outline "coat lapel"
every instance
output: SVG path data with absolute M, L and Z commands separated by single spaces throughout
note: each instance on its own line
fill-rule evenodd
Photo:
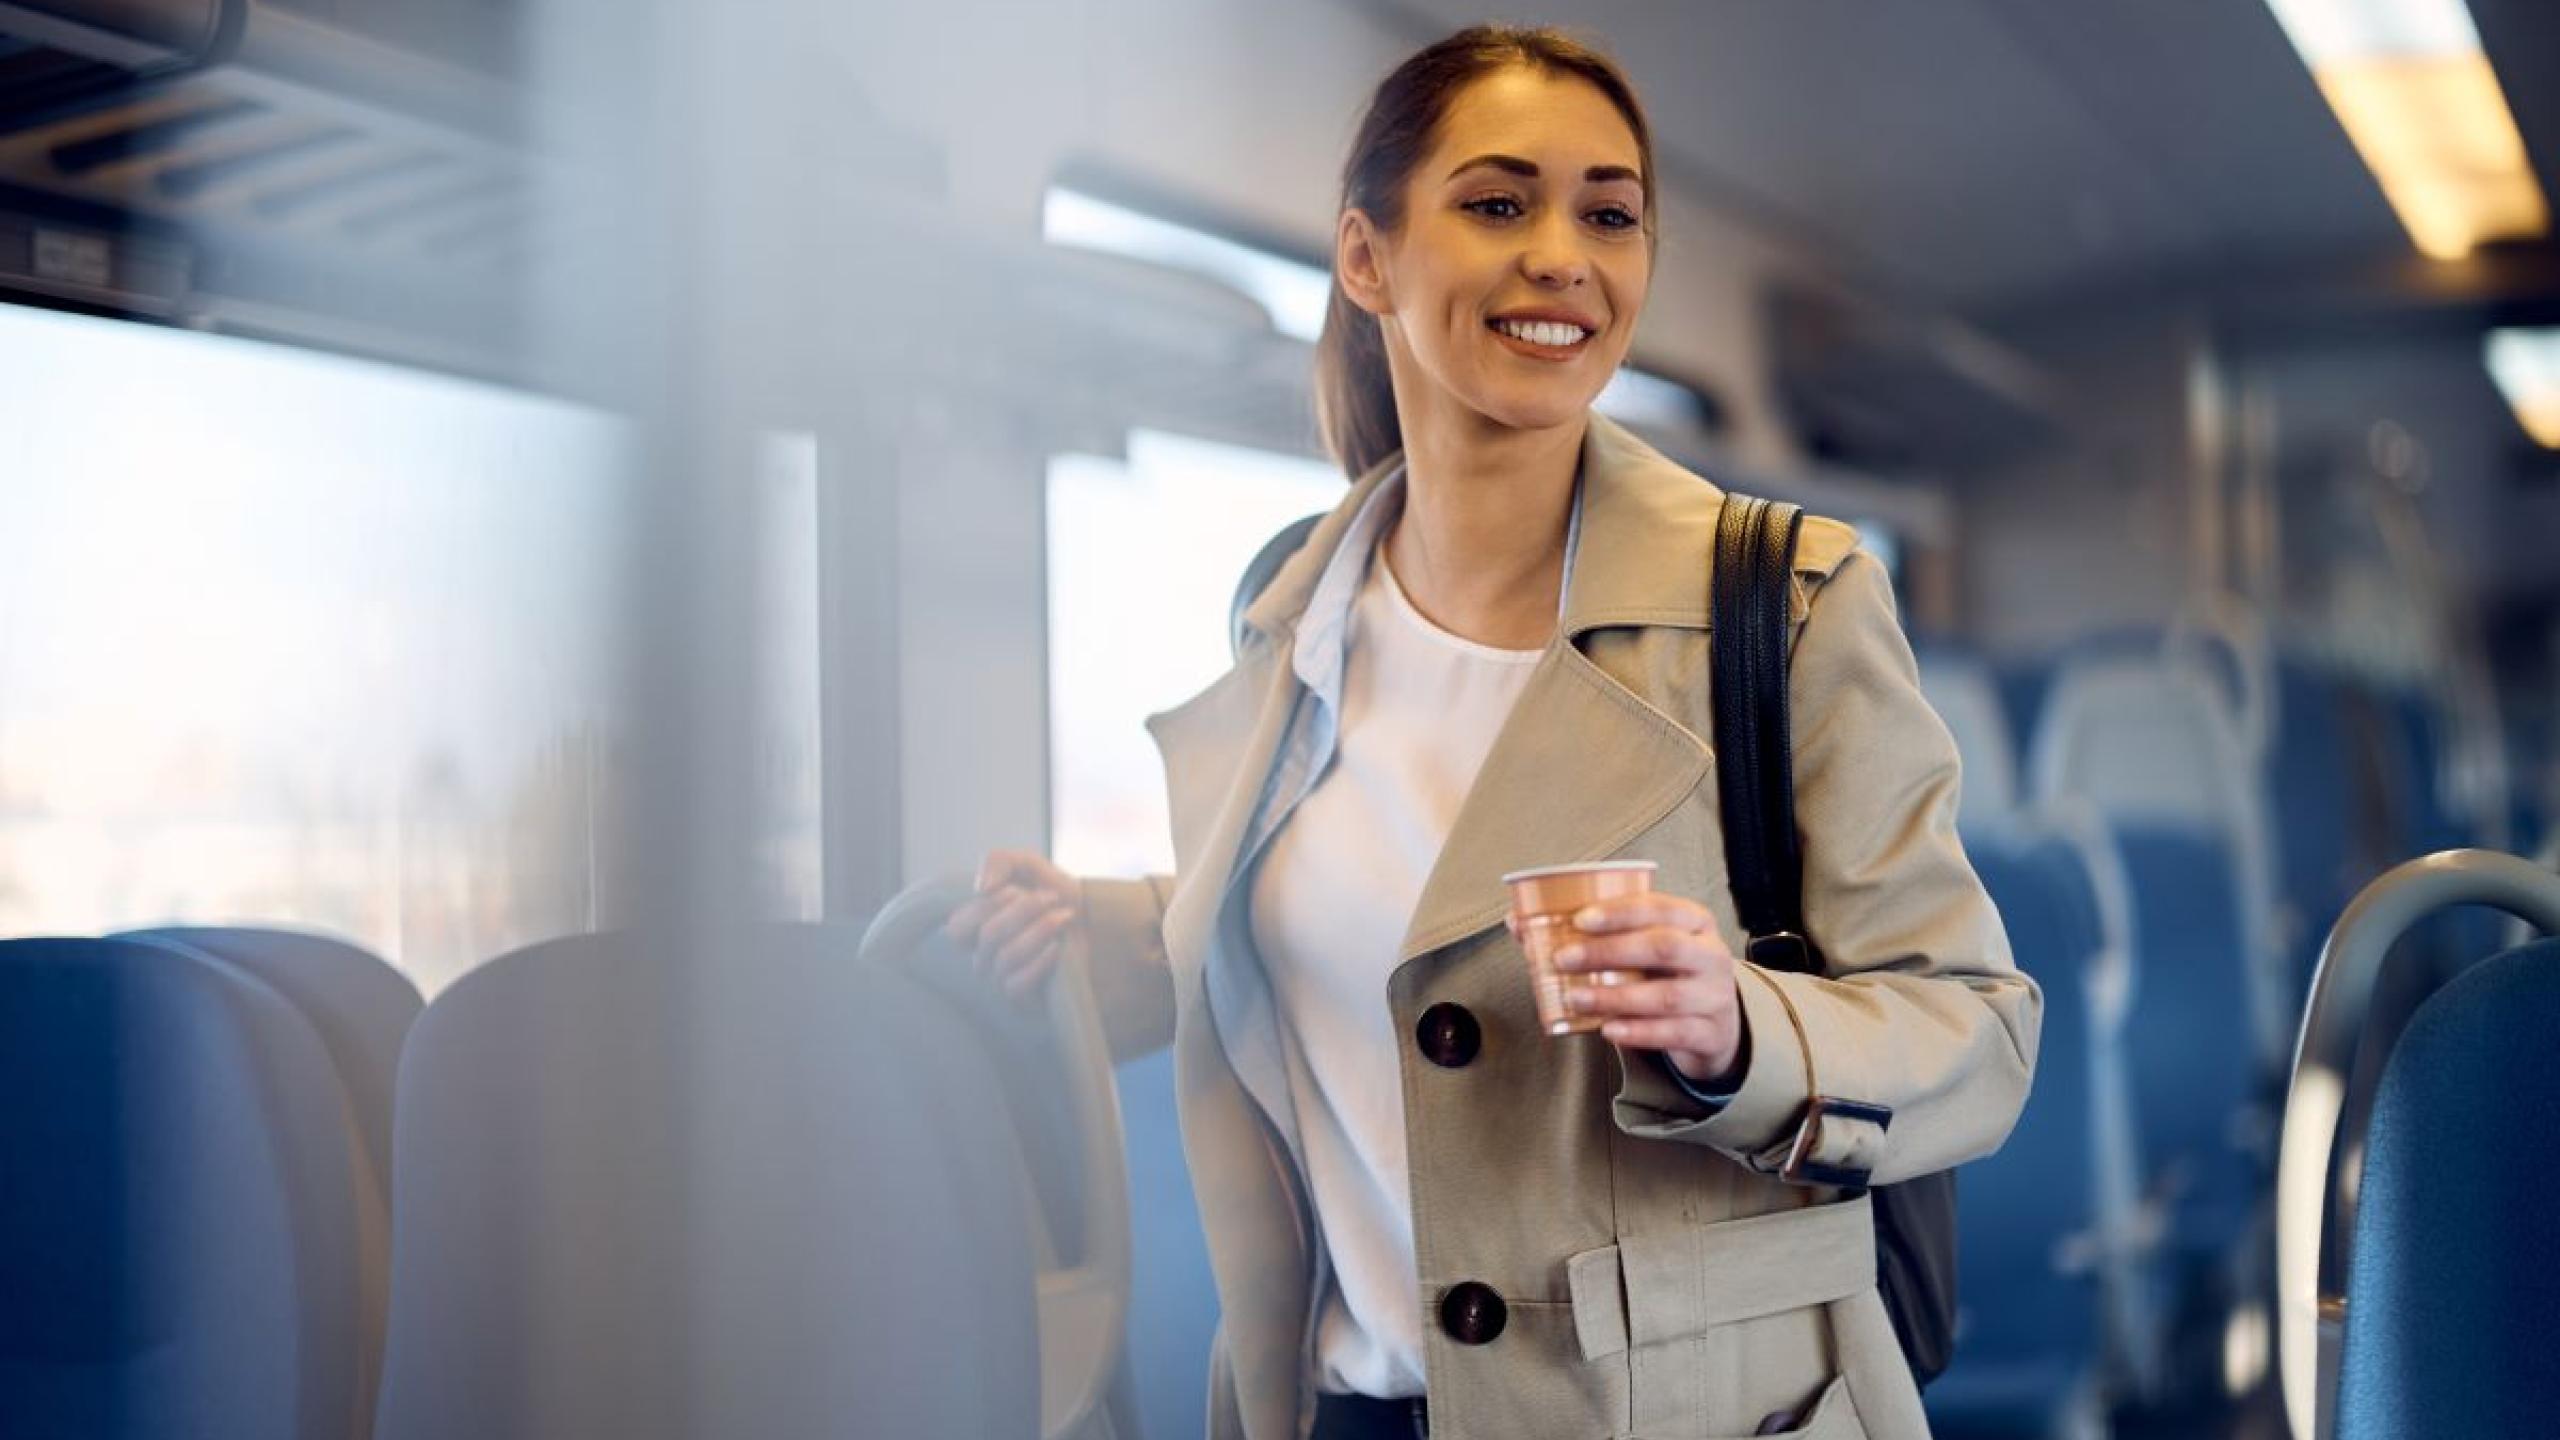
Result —
M 1168 911 L 1165 934 L 1178 982 L 1197 975 L 1216 921 L 1217 910 L 1303 688 L 1292 665 L 1295 624 L 1352 518 L 1397 464 L 1391 459 L 1363 474 L 1242 614 L 1248 635 L 1236 666 L 1197 697 L 1146 722 L 1164 762 L 1179 882 Z
M 1410 960 L 1498 923 L 1509 905 L 1501 875 L 1521 868 L 1607 858 L 1673 810 L 1709 771 L 1710 751 L 1703 742 L 1626 690 L 1569 643 L 1553 646 L 1533 673 L 1461 808 L 1409 925 L 1398 961 Z
M 1166 769 L 1178 878 L 1163 928 L 1178 1002 L 1175 1062 L 1189 1168 L 1199 1189 L 1209 1257 L 1227 1313 L 1230 1400 L 1249 1435 L 1286 1436 L 1302 1431 L 1297 1354 L 1284 1346 L 1303 1334 L 1313 1297 L 1306 1284 L 1312 1255 L 1311 1212 L 1296 1191 L 1296 1165 L 1281 1150 L 1282 1138 L 1244 1082 L 1217 1026 L 1206 968 L 1227 890 L 1268 778 L 1305 691 L 1293 667 L 1294 624 L 1352 519 L 1392 465 L 1364 476 L 1244 613 L 1246 637 L 1237 665 L 1194 700 L 1148 720 Z
M 1285 736 L 1302 687 L 1279 646 L 1258 645 L 1252 654 L 1199 696 L 1146 722 L 1164 759 L 1179 881 L 1166 916 L 1165 939 L 1178 982 L 1198 974 L 1228 877 L 1235 864 L 1266 775 Z
M 1582 526 L 1559 633 L 1528 681 L 1463 803 L 1408 928 L 1398 960 L 1407 961 L 1498 924 L 1508 906 L 1502 874 L 1526 867 L 1608 858 L 1671 812 L 1709 772 L 1713 757 L 1707 744 L 1604 671 L 1577 642 L 1590 631 L 1608 626 L 1665 625 L 1708 628 L 1712 539 L 1722 493 L 1602 417 L 1593 416 L 1582 453 Z

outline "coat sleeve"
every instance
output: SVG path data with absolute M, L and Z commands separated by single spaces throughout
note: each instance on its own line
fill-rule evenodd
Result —
M 1163 938 L 1164 917 L 1174 883 L 1173 876 L 1149 876 L 1138 880 L 1085 878 L 1086 921 L 1091 941 L 1091 975 L 1095 998 L 1115 1060 L 1126 1061 L 1164 1047 L 1171 1041 L 1175 1012 L 1174 988 Z
M 1717 1112 L 1700 1105 L 1651 1066 L 1628 1064 L 1614 1111 L 1630 1135 L 1708 1144 L 1768 1173 L 1783 1165 L 1811 1096 L 1867 1102 L 1893 1111 L 1882 1130 L 1859 1122 L 1825 1126 L 1824 1161 L 1866 1171 L 1876 1184 L 1946 1169 L 1996 1150 L 2016 1121 L 2030 1084 L 2041 1018 L 2041 992 L 2014 964 L 2001 920 L 1964 854 L 1955 831 L 1959 760 L 1950 734 L 1924 698 L 1881 563 L 1857 550 L 1812 594 L 1789 668 L 1798 825 L 1803 837 L 1805 923 L 1826 958 L 1825 976 L 1768 971 L 1738 960 L 1737 982 L 1751 1048 L 1748 1068 L 1731 1101 Z

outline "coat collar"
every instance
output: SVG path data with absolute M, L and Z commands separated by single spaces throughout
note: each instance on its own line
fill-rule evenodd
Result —
M 1710 627 L 1710 562 L 1722 491 L 1666 458 L 1622 427 L 1595 413 L 1589 421 L 1581 457 L 1582 516 L 1562 625 L 1499 734 L 1452 828 L 1408 928 L 1399 960 L 1412 959 L 1498 924 L 1508 903 L 1500 876 L 1513 869 L 1612 857 L 1684 801 L 1711 766 L 1709 746 L 1599 667 L 1574 641 L 1594 630 L 1615 626 L 1664 626 L 1703 631 Z M 1281 643 L 1262 655 L 1285 671 L 1285 648 L 1323 573 L 1363 507 L 1401 462 L 1393 457 L 1362 475 L 1244 614 L 1247 627 Z M 1286 681 L 1250 662 L 1267 694 L 1231 808 L 1248 799 L 1270 759 Z M 1219 853 L 1231 860 L 1236 816 L 1228 816 Z
M 1679 465 L 1612 420 L 1593 414 L 1583 445 L 1584 508 L 1571 592 L 1566 598 L 1563 632 L 1570 639 L 1609 626 L 1652 625 L 1704 630 L 1710 627 L 1710 562 L 1724 491 Z
M 1611 625 L 1667 625 L 1704 630 L 1710 625 L 1707 571 L 1723 491 L 1664 456 L 1622 426 L 1594 412 L 1589 418 L 1581 452 L 1582 514 L 1561 630 L 1568 639 Z M 1325 516 L 1242 616 L 1248 629 L 1276 638 L 1292 635 L 1328 565 L 1372 495 L 1400 469 L 1401 454 L 1388 457 L 1356 479 L 1346 497 Z

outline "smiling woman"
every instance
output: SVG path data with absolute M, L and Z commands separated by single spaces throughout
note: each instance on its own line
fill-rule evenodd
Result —
M 1938 1172 L 1996 1147 L 2023 1103 L 2040 1009 L 1954 836 L 1956 755 L 1917 687 L 1881 567 L 1845 525 L 1807 518 L 1767 593 L 1787 596 L 1805 923 L 1829 965 L 1822 975 L 1752 964 L 1725 871 L 1705 615 L 1724 495 L 1592 410 L 1629 348 L 1654 275 L 1652 160 L 1643 113 L 1613 62 L 1554 31 L 1474 27 L 1413 55 L 1379 86 L 1347 164 L 1318 377 L 1323 430 L 1352 487 L 1245 599 L 1232 669 L 1192 700 L 1150 720 L 1168 781 L 1175 873 L 1138 880 L 1084 879 L 1028 852 L 993 853 L 952 930 L 1016 987 L 1075 957 L 1124 1053 L 1173 1044 L 1183 1136 L 1222 1309 L 1210 1432 L 1221 1440 L 1593 1434 L 1921 1440 L 1927 1423 L 1882 1289 L 1867 1188 Z M 1608 860 L 1647 862 L 1659 887 L 1577 911 L 1562 999 L 1592 1033 L 1559 1037 L 1539 1022 L 1521 947 L 1503 924 L 1506 871 Z

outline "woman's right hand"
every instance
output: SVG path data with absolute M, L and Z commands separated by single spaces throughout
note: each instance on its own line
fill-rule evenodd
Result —
M 1034 852 L 997 849 L 987 855 L 978 872 L 975 896 L 954 910 L 945 928 L 950 940 L 970 950 L 979 973 L 997 983 L 1008 996 L 1019 999 L 1033 992 L 1069 955 L 1081 956 L 1090 945 L 1083 882 Z

